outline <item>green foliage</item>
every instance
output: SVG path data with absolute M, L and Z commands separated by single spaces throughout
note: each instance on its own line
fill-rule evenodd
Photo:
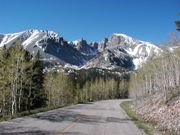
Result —
M 42 64 L 38 58 L 33 58 L 32 60 L 32 57 L 28 52 L 24 50 L 19 41 L 12 46 L 8 48 L 7 49 L 5 45 L 0 51 L 0 95 L 1 93 L 0 102 L 0 115 L 4 116 L 9 115 L 16 115 L 17 112 L 28 110 L 30 113 L 30 109 L 40 107 L 44 105 L 45 105 L 45 92 L 43 92 L 43 75 Z
M 57 106 L 67 104 L 71 102 L 72 103 L 73 103 L 75 99 L 74 98 L 75 96 L 73 92 L 74 92 L 74 86 L 72 82 L 69 77 L 63 74 L 65 73 L 61 73 L 49 72 L 47 73 L 46 74 L 44 83 L 44 87 L 47 97 L 47 105 L 50 106 Z
M 45 92 L 43 88 L 44 79 L 43 68 L 43 64 L 40 60 L 40 58 L 39 51 L 36 56 L 32 58 L 31 59 L 29 63 L 27 63 L 25 70 L 24 77 L 25 81 L 24 85 L 24 89 L 23 96 L 25 100 L 24 102 L 25 104 L 25 110 L 28 110 L 36 108 L 41 107 L 46 105 L 46 97 Z M 27 56 L 30 57 L 32 56 Z
M 70 103 L 75 103 L 79 102 L 82 103 L 92 101 L 107 99 L 122 98 L 128 97 L 128 79 L 121 78 L 116 76 L 109 76 L 104 73 L 103 74 L 103 75 L 93 70 L 87 71 L 89 70 L 83 70 L 76 74 L 71 73 L 71 74 L 60 73 L 51 71 L 52 72 L 47 72 L 45 76 L 44 88 L 47 96 L 47 102 L 48 106 L 53 106 L 64 105 Z

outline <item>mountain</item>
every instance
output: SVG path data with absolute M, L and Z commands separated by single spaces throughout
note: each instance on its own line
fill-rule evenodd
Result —
M 110 37 L 106 38 L 102 41 L 100 42 L 99 46 L 99 50 L 103 51 L 108 49 L 109 50 L 118 50 L 118 48 L 122 48 L 122 52 L 124 52 L 124 54 L 127 54 L 133 58 L 133 61 L 132 59 L 135 68 L 137 68 L 144 62 L 149 58 L 155 55 L 158 55 L 162 50 L 158 47 L 157 46 L 152 44 L 148 42 L 143 41 L 135 39 L 124 34 L 113 33 Z
M 99 68 L 108 69 L 112 69 L 120 67 L 132 70 L 133 69 L 134 69 L 133 57 L 128 54 L 123 48 L 119 47 L 111 49 L 106 49 L 100 53 L 95 57 L 86 63 L 83 67 L 84 68 Z
M 87 41 L 82 38 L 83 39 L 80 39 L 75 41 L 69 42 L 70 45 L 77 50 L 82 54 L 86 56 L 92 56 L 96 55 L 98 50 L 97 51 L 98 45 L 98 43 L 94 42 L 95 43 L 88 44 Z
M 22 43 L 23 47 L 33 55 L 34 55 L 39 51 L 44 61 L 55 62 L 60 65 L 65 67 L 82 68 L 99 68 L 108 69 L 119 68 L 123 68 L 131 70 L 137 68 L 150 57 L 157 55 L 161 52 L 160 48 L 150 43 L 135 39 L 124 34 L 119 34 L 115 33 L 98 43 L 98 42 L 87 43 L 87 41 L 82 38 L 78 40 L 74 41 L 67 41 L 61 36 L 57 33 L 52 31 L 42 30 L 37 30 L 33 29 L 17 33 L 9 34 L 0 34 L 0 47 L 6 46 L 8 47 L 14 45 L 15 42 L 19 40 Z
M 85 57 L 78 51 L 69 45 L 60 35 L 52 31 L 36 30 L 28 30 L 26 31 L 20 32 L 18 33 L 1 35 L 0 42 L 0 47 L 4 46 L 4 45 L 8 47 L 12 45 L 18 40 L 20 40 L 20 41 L 26 50 L 28 50 L 31 54 L 35 54 L 39 51 L 44 60 L 49 61 L 55 61 L 63 65 L 64 65 L 67 63 L 74 65 L 83 65 L 85 61 Z

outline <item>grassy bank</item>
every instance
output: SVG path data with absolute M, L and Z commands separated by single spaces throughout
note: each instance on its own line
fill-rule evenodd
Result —
M 126 102 L 122 102 L 120 105 L 125 111 L 127 114 L 137 126 L 138 127 L 141 129 L 143 129 L 145 133 L 149 135 L 153 135 L 153 126 L 150 124 L 142 120 L 142 118 L 135 113 L 130 106 L 131 102 L 129 101 L 124 101 Z

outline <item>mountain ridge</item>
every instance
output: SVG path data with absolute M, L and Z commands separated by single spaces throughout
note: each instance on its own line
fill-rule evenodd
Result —
M 153 56 L 158 55 L 162 50 L 157 46 L 149 42 L 142 41 L 120 33 L 114 33 L 110 36 L 105 38 L 99 42 L 93 42 L 89 43 L 84 39 L 82 38 L 78 40 L 74 41 L 67 41 L 59 34 L 53 31 L 44 30 L 30 29 L 22 32 L 6 34 L 0 34 L 0 47 L 4 46 L 4 45 L 8 47 L 12 45 L 19 39 L 25 49 L 31 53 L 31 54 L 35 54 L 39 51 L 44 60 L 49 61 L 56 61 L 59 65 L 64 66 L 69 65 L 73 67 L 82 68 L 103 68 L 107 69 L 120 68 L 125 68 L 131 70 L 136 69 L 144 62 L 149 58 Z

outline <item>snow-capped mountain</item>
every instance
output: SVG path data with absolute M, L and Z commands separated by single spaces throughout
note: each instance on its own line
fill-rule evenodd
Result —
M 130 56 L 133 58 L 133 63 L 135 68 L 137 68 L 144 62 L 149 58 L 155 55 L 158 55 L 162 50 L 158 47 L 157 46 L 152 44 L 148 42 L 143 41 L 135 39 L 124 34 L 120 34 L 114 33 L 109 37 L 104 39 L 104 40 L 100 42 L 99 46 L 99 50 L 103 52 L 103 51 L 107 49 L 111 50 L 115 49 L 115 50 L 119 48 L 123 48 L 123 52 L 124 51 Z
M 0 47 L 4 46 L 4 45 L 8 47 L 12 45 L 18 40 L 21 42 L 25 49 L 29 51 L 31 54 L 35 54 L 39 51 L 44 60 L 51 61 L 55 61 L 63 65 L 64 65 L 67 63 L 74 65 L 78 65 L 78 66 L 82 65 L 86 62 L 85 58 L 80 52 L 75 49 L 70 45 L 58 34 L 52 31 L 36 30 L 28 30 L 26 31 L 20 32 L 18 33 L 1 35 L 0 42 Z
M 52 31 L 40 30 L 28 30 L 22 32 L 10 34 L 0 34 L 0 47 L 6 46 L 8 47 L 12 45 L 19 40 L 25 49 L 29 51 L 31 54 L 35 54 L 39 51 L 44 60 L 48 61 L 52 61 L 56 62 L 62 66 L 66 67 L 91 68 L 93 67 L 109 69 L 118 68 L 124 68 L 132 70 L 132 69 L 137 68 L 145 61 L 152 56 L 157 55 L 161 52 L 160 48 L 150 43 L 135 39 L 124 34 L 119 34 L 115 33 L 100 42 L 87 43 L 83 38 L 75 41 L 70 41 L 68 42 L 61 36 L 59 34 Z
M 90 68 L 94 67 L 94 68 L 98 67 L 96 68 L 111 69 L 112 69 L 120 67 L 128 69 L 134 69 L 133 57 L 130 56 L 123 48 L 119 47 L 115 48 L 109 49 L 106 49 L 102 52 L 100 53 L 95 57 L 86 63 L 87 64 L 82 67 L 86 68 Z

